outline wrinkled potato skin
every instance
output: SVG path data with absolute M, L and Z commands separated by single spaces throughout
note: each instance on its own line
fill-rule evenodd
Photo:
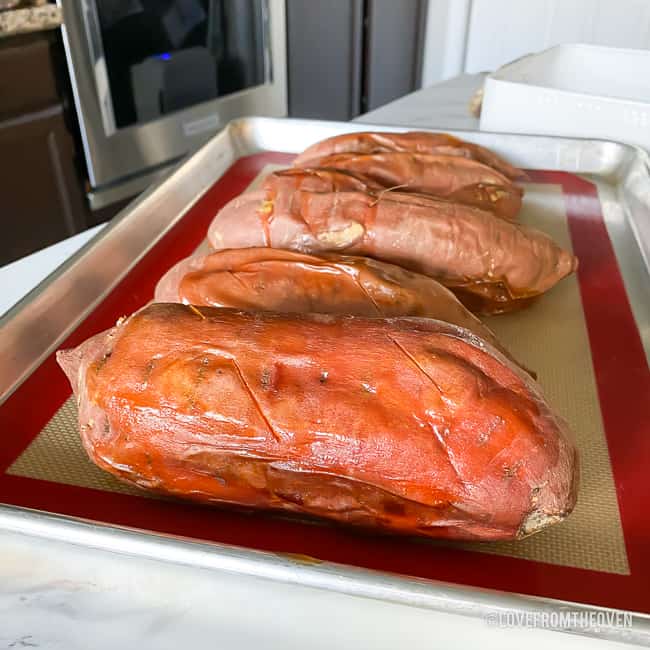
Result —
M 378 192 L 384 189 L 382 185 L 360 175 L 331 168 L 313 168 L 301 169 L 290 168 L 272 172 L 266 176 L 261 186 L 272 194 L 289 190 L 301 190 L 319 192 L 355 191 L 368 192 Z
M 520 538 L 566 517 L 574 506 L 577 481 L 576 453 L 567 436 L 566 425 L 548 409 L 536 384 L 498 353 L 465 330 L 432 319 L 372 319 L 318 315 L 258 314 L 176 304 L 153 304 L 75 349 L 58 353 L 58 360 L 70 379 L 78 402 L 82 441 L 93 462 L 125 481 L 160 493 L 200 501 L 293 512 L 402 533 L 436 537 L 491 540 Z
M 356 154 L 352 153 L 332 155 L 320 160 L 319 164 L 324 167 L 340 169 L 368 179 L 387 188 L 398 188 L 402 191 L 425 193 L 480 208 L 510 221 L 516 221 L 522 206 L 523 190 L 491 167 L 467 158 L 446 155 L 399 152 L 391 152 L 380 154 Z
M 404 133 L 378 132 L 364 132 L 344 134 L 326 139 L 309 147 L 294 160 L 294 166 L 318 166 L 321 159 L 327 156 L 346 153 L 369 154 L 396 152 L 405 152 L 427 154 L 439 154 L 463 157 L 488 165 L 511 180 L 526 180 L 526 173 L 513 166 L 490 150 L 475 144 L 467 142 L 445 133 L 433 133 L 421 131 L 413 131 Z
M 156 302 L 181 302 L 186 304 L 233 308 L 251 311 L 271 311 L 291 313 L 323 313 L 379 317 L 412 316 L 433 318 L 466 328 L 498 349 L 511 359 L 509 354 L 499 343 L 493 333 L 457 300 L 453 293 L 431 278 L 407 271 L 397 266 L 362 257 L 325 253 L 320 256 L 309 255 L 287 250 L 267 248 L 245 248 L 220 251 L 204 257 L 184 259 L 173 267 L 158 283 L 155 295 Z
M 421 183 L 401 184 L 389 182 L 387 186 L 360 172 L 347 171 L 333 167 L 319 168 L 294 168 L 281 170 L 270 173 L 261 184 L 273 197 L 281 192 L 301 190 L 319 192 L 358 191 L 380 196 L 387 192 L 393 192 L 396 185 L 402 194 L 406 192 L 416 195 L 421 195 L 422 200 L 430 198 L 464 204 L 486 210 L 499 217 L 516 222 L 522 203 L 520 189 L 492 183 L 479 182 L 437 192 L 429 191 Z M 393 182 L 396 177 L 383 174 L 378 177 Z M 390 173 L 401 173 L 394 169 Z
M 562 249 L 548 236 L 534 229 L 510 223 L 478 209 L 417 194 L 389 192 L 377 197 L 363 192 L 311 192 L 300 190 L 289 190 L 272 193 L 262 190 L 237 197 L 219 212 L 209 228 L 208 239 L 214 250 L 265 246 L 318 254 L 336 251 L 379 259 L 431 277 L 453 290 L 461 291 L 463 295 L 474 294 L 482 312 L 489 313 L 514 309 L 519 304 L 543 293 L 577 268 L 577 260 L 570 252 Z

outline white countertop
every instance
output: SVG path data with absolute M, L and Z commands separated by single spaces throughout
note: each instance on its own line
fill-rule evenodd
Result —
M 624 646 L 538 629 L 492 627 L 482 620 L 274 582 L 222 572 L 129 557 L 52 541 L 4 533 L 0 538 L 0 648 L 36 647 L 68 650 L 98 648 L 173 648 L 182 647 L 278 649 L 338 648 L 372 649 L 474 647 L 479 641 L 482 648 L 544 648 L 548 646 L 582 648 Z M 480 83 L 480 77 L 467 76 L 436 87 L 424 89 L 361 117 L 360 121 L 452 129 L 477 127 L 477 121 L 467 113 L 468 100 Z M 6 310 L 100 230 L 100 226 L 0 269 L 1 312 Z
M 0 268 L 0 286 L 2 290 L 0 294 L 0 317 L 59 267 L 62 263 L 76 252 L 104 228 L 106 224 L 101 224 L 13 262 Z
M 485 74 L 462 75 L 436 85 L 425 88 L 398 99 L 359 117 L 355 121 L 379 124 L 389 124 L 446 130 L 479 130 L 479 119 L 470 113 L 469 108 L 471 98 L 482 85 Z

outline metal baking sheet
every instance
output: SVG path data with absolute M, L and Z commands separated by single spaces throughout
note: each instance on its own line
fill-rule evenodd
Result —
M 293 154 L 328 135 L 357 130 L 407 130 L 359 124 L 249 118 L 234 122 L 154 188 L 126 209 L 112 224 L 3 318 L 0 345 L 0 419 L 4 439 L 0 446 L 0 496 L 0 527 L 137 554 L 206 565 L 439 609 L 484 616 L 498 609 L 562 611 L 568 600 L 590 610 L 605 607 L 649 613 L 650 554 L 643 547 L 650 536 L 644 514 L 650 419 L 647 390 L 650 325 L 650 171 L 647 155 L 639 149 L 610 142 L 468 132 L 456 135 L 483 144 L 530 171 L 539 188 L 528 193 L 550 211 L 551 195 L 540 190 L 557 187 L 557 199 L 565 202 L 574 247 L 579 244 L 582 263 L 575 303 L 582 303 L 607 439 L 604 452 L 611 457 L 613 509 L 620 508 L 622 530 L 619 550 L 625 561 L 613 562 L 614 548 L 598 548 L 600 565 L 555 566 L 539 554 L 536 560 L 486 555 L 458 547 L 433 546 L 402 539 L 366 536 L 332 527 L 319 527 L 263 515 L 252 516 L 79 488 L 13 474 L 6 471 L 52 418 L 69 396 L 69 388 L 51 355 L 61 344 L 73 345 L 150 300 L 152 288 L 163 271 L 195 248 L 217 208 L 247 187 L 264 166 L 288 164 Z M 650 637 L 645 617 L 635 615 L 629 627 L 576 625 L 576 631 L 632 641 Z M 187 541 L 180 536 L 212 541 L 208 544 Z M 506 592 L 523 592 L 538 598 L 512 595 Z M 561 310 L 552 318 L 562 321 Z

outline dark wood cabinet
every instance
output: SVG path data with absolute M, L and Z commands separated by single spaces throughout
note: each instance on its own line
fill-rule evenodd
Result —
M 47 33 L 12 37 L 0 41 L 0 121 L 31 112 L 41 111 L 61 102 L 61 94 L 60 83 L 57 79 L 57 61 L 56 53 L 58 41 L 55 35 Z
M 55 106 L 45 110 L 27 114 L 0 123 L 0 154 L 1 158 L 0 179 L 0 221 L 4 233 L 0 243 L 0 266 L 83 230 L 85 226 L 85 200 L 73 165 L 74 151 L 72 140 L 64 125 L 62 106 Z
M 74 140 L 66 123 L 66 100 L 61 88 L 62 82 L 61 70 L 57 70 L 57 51 L 60 46 L 58 34 L 49 33 L 23 37 L 14 37 L 0 43 L 0 224 L 4 230 L 0 242 L 0 266 L 79 232 L 87 227 L 89 212 L 84 194 L 82 177 L 76 166 L 77 157 Z

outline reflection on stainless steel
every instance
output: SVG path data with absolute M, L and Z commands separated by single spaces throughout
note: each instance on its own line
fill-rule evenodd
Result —
M 158 183 L 174 169 L 178 166 L 179 160 L 175 160 L 167 164 L 156 167 L 145 173 L 136 175 L 120 182 L 102 187 L 89 190 L 86 195 L 92 209 L 97 210 L 110 205 L 128 197 L 134 197 L 153 185 Z
M 325 137 L 355 130 L 408 130 L 359 124 L 261 118 L 243 118 L 233 122 L 163 180 L 130 205 L 110 225 L 0 320 L 3 335 L 0 339 L 0 399 L 1 403 L 110 291 L 226 170 L 239 157 L 262 150 L 297 152 Z M 275 555 L 220 545 L 198 543 L 35 512 L 8 506 L 0 506 L 0 528 L 109 550 L 250 575 L 424 607 L 446 612 L 485 617 L 496 611 L 600 611 L 599 609 L 430 581 L 424 581 L 325 563 L 309 563 Z M 587 175 L 599 189 L 605 219 L 646 352 L 650 359 L 650 174 L 647 153 L 635 147 L 604 141 L 455 131 L 457 136 L 489 147 L 523 168 L 561 170 Z M 630 643 L 650 644 L 650 625 L 646 616 L 633 616 L 632 627 L 580 628 L 572 631 Z
M 252 86 L 166 114 L 161 114 L 151 121 L 120 127 L 111 91 L 109 71 L 100 33 L 100 21 L 95 0 L 57 0 L 64 13 L 63 36 L 71 77 L 91 187 L 95 193 L 101 193 L 107 186 L 111 186 L 111 193 L 103 196 L 105 205 L 107 196 L 116 200 L 132 195 L 126 187 L 120 193 L 118 182 L 124 179 L 130 180 L 134 175 L 150 173 L 151 169 L 179 158 L 201 146 L 209 137 L 233 119 L 244 115 L 261 114 L 281 116 L 286 114 L 285 0 L 262 0 L 263 15 L 269 29 L 257 29 L 255 45 L 261 47 L 259 76 L 266 80 L 261 84 Z M 168 99 L 170 110 L 174 110 L 176 100 L 170 95 Z

